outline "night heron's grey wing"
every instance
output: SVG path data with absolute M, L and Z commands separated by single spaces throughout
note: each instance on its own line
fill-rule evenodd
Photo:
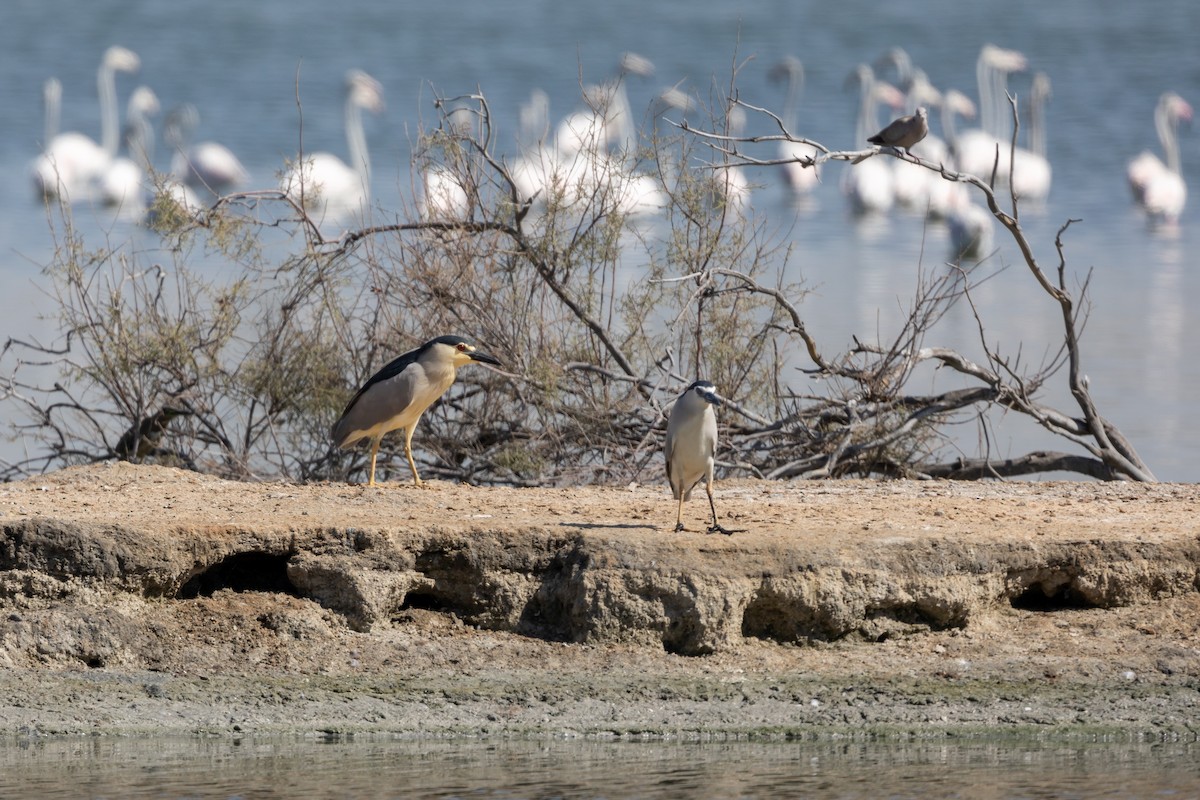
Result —
M 664 449 L 666 474 L 674 495 L 677 497 L 679 493 L 676 486 L 676 482 L 672 474 L 672 462 L 674 454 L 674 432 L 669 425 Z
M 685 485 L 689 478 L 686 464 L 676 463 L 686 452 L 687 442 L 681 442 L 679 437 L 685 433 L 687 412 L 687 391 L 674 404 L 667 428 L 665 451 L 667 476 L 674 496 L 677 500 L 682 495 L 685 499 L 689 498 L 691 487 Z
M 337 446 L 343 446 L 365 435 L 367 431 L 383 422 L 395 418 L 411 404 L 423 372 L 418 363 L 419 350 L 413 350 L 398 357 L 383 367 L 362 386 L 347 405 L 341 417 L 333 428 L 332 437 Z

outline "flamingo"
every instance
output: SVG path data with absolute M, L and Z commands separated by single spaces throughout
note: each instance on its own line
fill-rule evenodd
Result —
M 200 118 L 198 109 L 192 103 L 186 103 L 170 111 L 164 123 L 164 138 L 173 150 L 170 168 L 171 179 L 195 190 L 204 190 L 214 195 L 222 195 L 243 185 L 249 180 L 248 172 L 234 153 L 227 147 L 217 142 L 208 140 L 193 144 L 189 143 L 192 133 L 199 124 Z
M 815 146 L 783 139 L 779 144 L 779 158 L 784 161 L 782 169 L 786 183 L 795 194 L 803 196 L 811 192 L 819 182 L 819 172 L 817 166 L 805 167 L 801 162 L 816 156 L 819 152 Z M 768 74 L 769 79 L 776 82 L 786 81 L 786 91 L 785 102 L 781 119 L 787 134 L 795 135 L 797 130 L 799 100 L 804 86 L 805 76 L 802 62 L 794 56 L 786 56 Z
M 616 76 L 607 82 L 584 89 L 584 98 L 588 108 L 568 114 L 557 126 L 555 144 L 560 154 L 568 157 L 583 152 L 601 152 L 614 147 L 626 155 L 631 155 L 636 142 L 636 133 L 633 125 L 631 108 L 625 86 L 626 75 L 651 76 L 655 69 L 650 59 L 628 52 L 623 54 L 619 62 Z
M 734 164 L 715 163 L 698 166 L 696 174 L 700 176 L 696 184 L 703 192 L 702 196 L 710 208 L 719 212 L 730 211 L 741 216 L 748 208 L 752 187 L 742 167 Z M 656 121 L 670 109 L 677 109 L 686 114 L 696 106 L 687 95 L 676 88 L 669 88 L 660 94 L 654 108 Z M 734 103 L 729 105 L 725 119 L 725 134 L 732 138 L 740 137 L 745 129 L 746 117 L 744 109 Z M 678 180 L 668 175 L 663 182 L 678 192 L 681 186 Z
M 659 159 L 659 175 L 635 171 L 628 175 L 627 187 L 622 199 L 624 212 L 635 217 L 656 214 L 669 206 L 672 201 L 670 190 L 675 187 L 674 168 L 664 157 Z M 651 107 L 654 143 L 657 148 L 661 142 L 660 124 L 665 115 L 673 110 L 685 115 L 694 109 L 693 100 L 676 85 L 660 92 Z
M 550 127 L 549 112 L 549 97 L 543 90 L 537 89 L 532 93 L 529 101 L 520 107 L 521 154 L 513 163 L 509 171 L 518 196 L 518 202 L 525 202 L 536 198 L 539 203 L 545 203 L 547 192 L 551 184 L 551 177 L 557 169 L 559 162 L 557 150 L 547 142 Z
M 140 216 L 145 211 L 148 180 L 152 169 L 154 134 L 150 118 L 158 114 L 160 107 L 158 98 L 149 87 L 139 86 L 132 92 L 127 107 L 125 136 L 126 155 L 114 158 L 99 180 L 98 189 L 100 199 L 105 205 L 118 207 L 124 215 Z
M 893 67 L 896 73 L 895 86 L 906 94 L 910 92 L 915 75 L 913 64 L 910 56 L 902 47 L 896 46 L 889 49 L 872 64 L 872 68 L 881 70 L 889 65 Z
M 611 82 L 585 90 L 590 110 L 568 115 L 558 126 L 551 146 L 544 142 L 548 127 L 548 102 L 536 94 L 529 107 L 522 112 L 527 138 L 537 138 L 511 168 L 512 180 L 521 199 L 539 198 L 541 205 L 552 199 L 554 204 L 568 207 L 600 200 L 608 210 L 630 217 L 651 216 L 665 208 L 668 198 L 657 177 L 636 169 L 635 133 L 630 123 L 631 113 L 623 85 L 625 74 L 649 74 L 654 67 L 640 56 L 628 53 L 623 56 L 619 76 Z
M 955 261 L 979 261 L 991 254 L 994 248 L 995 222 L 991 212 L 960 194 L 955 196 L 960 200 L 949 211 L 946 218 L 951 241 L 951 258 Z
M 951 259 L 956 262 L 967 261 L 978 261 L 990 255 L 995 247 L 995 219 L 989 210 L 971 200 L 965 188 L 959 184 L 955 184 L 957 190 L 950 195 L 951 201 L 946 216 L 946 221 L 951 243 Z
M 976 112 L 976 107 L 973 101 L 963 93 L 955 89 L 948 89 L 942 94 L 940 116 L 943 139 L 946 149 L 941 155 L 933 158 L 923 154 L 922 157 L 943 164 L 947 169 L 956 170 L 957 166 L 953 154 L 957 137 L 956 115 L 974 119 Z M 960 182 L 946 180 L 933 173 L 929 173 L 930 177 L 927 187 L 926 204 L 926 213 L 929 218 L 938 220 L 947 219 L 953 209 L 960 201 L 957 196 L 966 192 L 965 186 Z M 924 141 L 915 146 L 919 153 Z
M 61 197 L 69 201 L 86 199 L 93 192 L 95 185 L 116 156 L 119 148 L 119 125 L 115 81 L 116 72 L 134 73 L 140 68 L 140 60 L 134 52 L 123 47 L 114 46 L 107 49 L 96 72 L 101 118 L 101 140 L 99 144 L 82 133 L 75 132 L 57 133 L 57 121 L 60 113 L 61 85 L 56 82 L 45 87 L 47 127 L 54 123 L 54 136 L 49 129 L 43 151 L 35 160 L 30 168 L 35 189 L 41 198 Z
M 933 85 L 925 71 L 914 66 L 909 55 L 903 48 L 893 47 L 875 62 L 876 66 L 894 64 L 897 75 L 895 86 L 905 93 L 903 109 L 910 115 L 921 107 L 942 107 L 944 102 L 942 93 Z M 937 163 L 945 161 L 948 156 L 948 146 L 946 141 L 930 132 L 911 149 L 922 158 Z M 904 166 L 905 162 L 896 162 L 897 167 Z
M 853 210 L 859 215 L 882 214 L 889 212 L 895 202 L 893 172 L 884 159 L 869 158 L 862 162 L 851 166 L 844 176 L 842 184 L 843 192 L 849 197 Z M 890 105 L 897 107 L 903 104 L 903 95 L 893 86 L 876 80 L 870 65 L 860 64 L 849 80 L 859 83 L 860 91 L 859 113 L 857 117 L 855 143 L 864 143 L 879 127 L 876 109 L 878 101 L 882 99 Z
M 43 88 L 44 122 L 44 132 L 43 145 L 47 144 L 53 141 L 59 132 L 61 113 L 62 85 L 60 80 L 54 76 L 44 81 Z
M 1006 118 L 1003 113 L 1008 73 L 1024 71 L 1027 67 L 1025 56 L 1019 52 L 987 44 L 981 50 L 976 62 L 976 74 L 979 94 L 980 114 L 980 128 L 966 131 L 957 137 L 954 154 L 961 170 L 988 179 L 995 169 L 997 180 L 1007 183 L 1010 163 L 1007 154 L 1011 143 L 1004 133 L 1009 127 L 1000 121 Z M 997 149 L 1001 158 L 997 161 Z
M 941 112 L 940 118 L 943 136 L 952 154 L 957 148 L 958 137 L 956 117 L 961 116 L 967 119 L 974 119 L 977 114 L 976 104 L 966 95 L 956 89 L 949 89 L 942 95 Z
M 177 223 L 182 218 L 194 219 L 207 210 L 207 206 L 191 187 L 167 175 L 165 179 L 151 190 L 146 207 L 140 221 L 143 225 L 154 226 L 164 224 L 169 227 Z
M 350 214 L 361 212 L 369 203 L 371 170 L 361 115 L 362 109 L 378 115 L 383 109 L 383 90 L 379 82 L 361 70 L 352 70 L 346 74 L 346 97 L 344 111 L 344 122 L 350 165 L 328 151 L 303 155 L 303 162 L 291 165 L 281 180 L 280 188 L 291 201 L 314 213 L 319 221 L 337 221 Z
M 423 170 L 422 214 L 427 218 L 465 219 L 471 211 L 470 196 L 460 177 L 451 165 L 441 162 L 431 162 Z M 473 122 L 472 112 L 469 108 L 459 107 L 449 112 L 446 119 L 448 129 L 447 134 L 453 141 L 468 135 Z
M 1165 92 L 1160 97 L 1154 113 L 1155 127 L 1166 158 L 1166 164 L 1151 152 L 1144 151 L 1128 163 L 1127 177 L 1136 202 L 1148 213 L 1152 221 L 1173 225 L 1177 222 L 1186 204 L 1187 188 L 1182 175 L 1177 129 L 1179 121 L 1192 119 L 1193 108 L 1180 96 L 1173 92 Z
M 1052 180 L 1052 169 L 1046 155 L 1044 109 L 1046 100 L 1050 97 L 1050 81 L 1046 73 L 1038 72 L 1033 77 L 1030 92 L 1029 127 L 1029 149 L 1016 147 L 1012 155 L 1012 167 L 1009 181 L 1013 193 L 1020 199 L 1043 201 L 1048 195 Z M 1002 159 L 1008 153 L 1002 149 Z
M 671 199 L 668 187 L 672 185 L 672 166 L 664 161 L 660 161 L 659 172 L 655 174 L 637 170 L 632 159 L 600 154 L 589 161 L 587 180 L 583 183 L 571 183 L 583 174 L 577 159 L 564 164 L 562 160 L 557 163 L 567 169 L 565 182 L 562 173 L 554 173 L 556 181 L 560 181 L 578 193 L 577 199 L 587 200 L 589 196 L 585 191 L 597 192 L 603 186 L 611 199 L 612 208 L 619 214 L 637 220 L 657 215 L 670 205 Z M 651 108 L 654 142 L 659 143 L 659 123 L 671 109 L 687 114 L 693 107 L 692 100 L 675 86 L 662 91 L 656 98 Z
M 945 182 L 936 174 L 921 166 L 902 160 L 892 160 L 895 202 L 902 207 L 922 212 L 933 218 L 945 216 L 946 204 Z M 926 106 L 939 107 L 944 101 L 942 93 L 934 87 L 924 71 L 909 64 L 901 74 L 907 76 L 907 89 L 903 106 L 908 114 Z M 949 148 L 945 140 L 930 132 L 909 150 L 912 154 L 933 164 L 947 164 L 950 159 Z
M 712 179 L 714 191 L 713 199 L 718 206 L 722 205 L 740 215 L 746 211 L 750 203 L 751 185 L 743 168 L 736 165 L 722 165 L 715 169 Z M 740 137 L 744 131 L 746 123 L 746 114 L 743 108 L 737 105 L 732 105 L 727 112 L 726 125 L 726 135 L 732 138 Z

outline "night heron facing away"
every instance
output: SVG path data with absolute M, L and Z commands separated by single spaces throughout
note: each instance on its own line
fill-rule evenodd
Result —
M 370 440 L 371 454 L 368 486 L 375 485 L 376 458 L 383 436 L 396 429 L 404 429 L 404 449 L 415 483 L 422 485 L 411 451 L 413 431 L 423 412 L 454 383 L 457 368 L 475 362 L 500 365 L 499 359 L 477 350 L 467 339 L 451 334 L 430 340 L 419 347 L 400 356 L 382 368 L 363 385 L 350 401 L 332 430 L 331 436 L 335 445 L 344 448 L 363 438 Z
M 675 402 L 668 421 L 665 443 L 665 456 L 667 475 L 677 506 L 676 532 L 685 529 L 681 519 L 684 501 L 690 498 L 692 490 L 703 478 L 713 517 L 709 532 L 732 533 L 718 524 L 712 490 L 717 436 L 717 425 L 714 407 L 721 404 L 722 400 L 711 382 L 700 380 L 690 385 Z

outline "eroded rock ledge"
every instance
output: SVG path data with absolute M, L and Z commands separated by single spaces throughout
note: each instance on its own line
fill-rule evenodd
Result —
M 402 624 L 412 610 L 450 615 L 470 625 L 554 641 L 638 643 L 685 655 L 703 655 L 736 646 L 746 637 L 792 643 L 859 637 L 876 641 L 923 631 L 970 627 L 979 618 L 1009 609 L 1054 610 L 1124 606 L 1200 590 L 1200 493 L 1193 486 L 1060 483 L 975 484 L 842 482 L 826 484 L 729 483 L 719 486 L 718 508 L 737 533 L 729 537 L 669 530 L 674 508 L 663 486 L 528 490 L 437 485 L 423 491 L 403 484 L 373 489 L 341 485 L 241 484 L 173 470 L 121 464 L 79 468 L 0 488 L 0 600 L 14 612 L 5 639 L 10 662 L 16 649 L 68 647 L 33 631 L 18 632 L 19 608 L 78 601 L 103 615 L 122 598 L 184 604 L 225 590 L 280 593 L 316 604 L 358 632 Z M 77 658 L 104 661 L 114 642 L 80 645 L 74 636 Z M 120 626 L 112 619 L 90 635 L 121 639 Z M 689 507 L 700 529 L 703 502 Z

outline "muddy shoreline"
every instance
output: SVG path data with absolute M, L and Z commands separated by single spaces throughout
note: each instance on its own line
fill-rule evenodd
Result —
M 739 533 L 729 538 L 669 530 L 674 509 L 663 486 L 530 490 L 437 485 L 431 488 L 231 483 L 175 470 L 121 464 L 76 468 L 0 487 L 0 669 L 0 732 L 9 742 L 45 736 L 530 737 L 670 740 L 1003 737 L 1073 740 L 1194 741 L 1200 724 L 1200 496 L 1195 486 L 1062 483 L 839 482 L 816 484 L 728 483 L 718 487 L 718 507 Z

